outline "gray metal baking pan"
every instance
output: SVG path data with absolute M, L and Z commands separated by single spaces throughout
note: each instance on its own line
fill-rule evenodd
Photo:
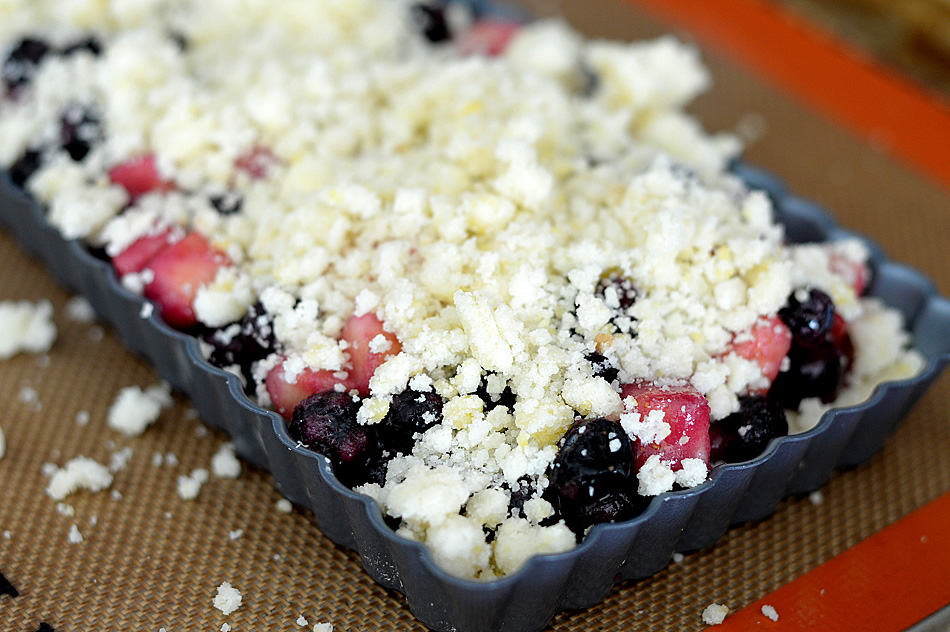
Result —
M 12 184 L 5 172 L 0 172 L 0 223 L 13 232 L 24 249 L 43 260 L 58 281 L 85 296 L 102 318 L 113 326 L 129 349 L 150 359 L 161 376 L 189 397 L 205 422 L 230 434 L 241 457 L 273 473 L 276 487 L 293 502 L 310 510 L 321 529 L 335 543 L 358 551 L 367 572 L 378 582 L 405 595 L 412 613 L 434 630 L 527 632 L 542 629 L 559 610 L 589 607 L 604 598 L 616 581 L 645 578 L 666 566 L 674 553 L 712 546 L 731 525 L 768 517 L 786 495 L 807 493 L 826 483 L 834 469 L 863 463 L 878 450 L 905 414 L 950 360 L 950 304 L 920 272 L 886 259 L 878 245 L 837 225 L 827 213 L 812 203 L 787 193 L 781 183 L 761 170 L 737 162 L 732 170 L 751 187 L 767 190 L 791 242 L 806 242 L 858 237 L 870 247 L 873 277 L 870 293 L 903 312 L 915 346 L 928 359 L 923 372 L 914 378 L 882 384 L 860 405 L 828 411 L 816 427 L 805 433 L 774 439 L 762 455 L 748 462 L 717 466 L 700 487 L 658 495 L 641 515 L 627 522 L 596 525 L 580 545 L 566 553 L 536 556 L 512 576 L 488 583 L 456 579 L 437 567 L 425 546 L 399 537 L 384 523 L 377 504 L 338 483 L 325 459 L 290 439 L 283 418 L 248 401 L 238 378 L 205 362 L 197 340 L 164 324 L 156 311 L 143 319 L 143 298 L 122 287 L 109 263 L 94 256 L 80 241 L 67 241 L 46 221 L 43 209 Z

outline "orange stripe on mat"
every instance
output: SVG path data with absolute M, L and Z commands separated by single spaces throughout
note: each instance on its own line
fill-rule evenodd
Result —
M 950 189 L 950 106 L 899 75 L 861 56 L 859 52 L 818 28 L 775 5 L 759 0 L 626 0 L 667 22 L 689 31 L 701 41 L 725 52 L 736 61 L 774 81 L 869 141 L 901 157 Z
M 950 603 L 950 492 L 942 496 L 781 588 L 727 618 L 722 626 L 714 628 L 717 632 L 776 629 L 805 631 L 814 630 L 828 631 L 851 630 L 894 632 L 906 629 Z M 761 607 L 767 604 L 777 609 L 779 620 L 774 623 L 762 614 Z

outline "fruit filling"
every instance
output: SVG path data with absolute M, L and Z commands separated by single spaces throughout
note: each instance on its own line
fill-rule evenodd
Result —
M 238 376 L 249 399 L 282 415 L 289 440 L 327 460 L 337 481 L 375 498 L 388 524 L 404 537 L 428 543 L 438 564 L 456 576 L 486 580 L 512 573 L 532 554 L 567 550 L 599 523 L 633 519 L 660 493 L 702 485 L 713 468 L 760 457 L 779 436 L 812 428 L 829 407 L 858 403 L 882 380 L 910 376 L 922 366 L 897 313 L 865 293 L 874 286 L 868 252 L 857 239 L 827 244 L 788 244 L 766 194 L 748 188 L 727 170 L 739 147 L 735 137 L 704 132 L 684 109 L 710 82 L 694 50 L 670 38 L 629 44 L 586 40 L 559 20 L 522 24 L 469 10 L 459 2 L 388 0 L 290 3 L 249 0 L 236 12 L 229 0 L 154 0 L 147 3 L 86 2 L 81 13 L 53 0 L 10 0 L 0 4 L 0 165 L 15 184 L 44 205 L 51 225 L 108 257 L 121 284 L 151 301 L 162 322 L 198 337 L 209 363 Z

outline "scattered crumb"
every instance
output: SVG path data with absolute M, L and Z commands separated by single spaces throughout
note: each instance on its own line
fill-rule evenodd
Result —
M 811 503 L 816 506 L 823 504 L 824 500 L 823 494 L 819 489 L 809 494 L 808 498 Z
M 171 467 L 177 467 L 179 464 L 179 460 L 176 454 L 172 453 L 173 452 L 168 452 L 165 456 L 165 462 L 166 466 Z
M 152 455 L 151 462 L 154 467 L 161 467 L 164 462 L 164 458 L 161 452 L 156 452 Z
M 121 389 L 107 414 L 107 422 L 110 428 L 116 429 L 130 437 L 139 435 L 158 418 L 162 409 L 172 404 L 169 387 L 166 383 L 147 388 L 144 392 L 137 386 L 131 386 Z
M 94 526 L 97 525 L 98 521 L 98 517 L 97 515 L 93 515 L 89 518 L 88 522 L 90 526 Z
M 292 503 L 288 500 L 284 498 L 277 501 L 276 506 L 277 510 L 283 513 L 291 513 L 293 509 Z
M 279 561 L 281 560 L 281 556 L 278 554 L 274 554 L 272 558 L 275 562 Z
M 44 476 L 49 477 L 53 476 L 59 469 L 54 463 L 46 462 L 41 465 L 41 471 Z
M 124 469 L 133 455 L 133 451 L 131 447 L 125 447 L 115 452 L 113 452 L 110 458 L 109 470 L 114 473 Z
M 685 557 L 682 553 L 675 552 L 672 557 L 672 561 L 677 564 L 678 564 L 682 563 Z
M 47 494 L 55 500 L 62 500 L 72 493 L 80 489 L 86 489 L 96 492 L 106 489 L 112 484 L 113 477 L 107 468 L 92 459 L 83 456 L 79 456 L 69 461 L 62 469 L 56 468 L 47 487 Z
M 56 509 L 58 513 L 62 515 L 67 517 L 71 517 L 75 514 L 75 510 L 73 506 L 62 502 L 56 503 Z
M 104 332 L 103 328 L 97 325 L 93 325 L 88 331 L 87 335 L 90 340 L 97 343 L 101 341 L 104 336 Z
M 90 412 L 83 410 L 81 410 L 76 413 L 75 419 L 75 423 L 80 426 L 85 426 L 89 423 L 90 419 Z
M 0 427 L 0 459 L 4 458 L 6 447 L 6 442 L 5 437 L 3 433 L 2 427 Z
M 139 313 L 139 315 L 142 319 L 146 319 L 150 317 L 154 311 L 154 305 L 150 302 L 147 301 L 143 303 Z
M 110 494 L 110 495 L 112 499 L 117 501 L 122 499 L 122 493 L 117 490 L 112 490 Z
M 300 615 L 296 620 L 296 624 L 300 627 L 305 627 L 309 625 L 309 624 L 306 618 L 302 615 Z
M 233 443 L 228 442 L 222 445 L 212 459 L 211 464 L 212 471 L 216 477 L 223 478 L 236 478 L 240 475 L 241 469 L 241 465 L 235 455 L 234 447 Z
M 69 543 L 74 544 L 78 544 L 83 542 L 83 537 L 78 528 L 76 524 L 73 524 L 70 529 L 69 533 L 67 537 Z
M 238 528 L 240 529 L 231 530 L 228 535 L 230 540 L 233 541 L 243 536 L 245 530 Z
M 94 321 L 96 317 L 95 311 L 87 299 L 82 296 L 75 296 L 68 301 L 65 306 L 66 315 L 71 320 L 81 323 L 90 323 Z
M 223 623 L 220 629 L 220 632 L 230 632 L 231 628 L 230 624 L 226 623 Z
M 779 616 L 776 610 L 773 606 L 769 605 L 762 605 L 761 610 L 762 614 L 774 622 L 778 622 Z
M 242 595 L 238 590 L 231 586 L 229 582 L 225 581 L 217 588 L 217 592 L 214 598 L 213 603 L 214 607 L 218 609 L 227 616 L 240 607 L 242 599 Z
M 4 530 L 2 534 L 4 539 L 8 539 L 7 540 L 11 539 L 11 531 L 7 530 Z
M 729 609 L 726 605 L 714 603 L 707 606 L 702 613 L 702 621 L 708 625 L 717 625 L 722 624 L 729 612 Z
M 0 331 L 4 332 L 0 340 L 0 359 L 7 359 L 21 352 L 44 353 L 50 349 L 55 339 L 57 331 L 51 319 L 53 311 L 52 304 L 46 300 L 35 303 L 24 301 L 0 301 Z
M 38 392 L 32 387 L 28 385 L 21 387 L 21 388 L 18 394 L 18 401 L 25 404 L 36 403 L 38 400 Z
M 192 500 L 197 497 L 203 484 L 209 479 L 209 472 L 201 467 L 192 471 L 191 475 L 185 476 L 179 476 L 177 480 L 177 491 L 179 496 L 185 500 Z
M 324 622 L 322 623 L 318 623 L 313 626 L 313 632 L 333 632 L 334 626 L 329 623 Z
M 200 424 L 195 427 L 195 431 L 194 433 L 197 438 L 203 438 L 207 436 L 208 432 L 207 428 L 204 425 Z

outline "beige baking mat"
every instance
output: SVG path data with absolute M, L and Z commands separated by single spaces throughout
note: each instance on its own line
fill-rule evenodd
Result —
M 105 414 L 118 391 L 127 385 L 152 386 L 158 379 L 145 363 L 125 352 L 108 327 L 69 320 L 64 306 L 69 296 L 0 231 L 0 300 L 50 298 L 60 335 L 46 356 L 22 355 L 0 363 L 0 424 L 7 438 L 7 454 L 0 462 L 0 570 L 21 593 L 19 597 L 0 596 L 0 631 L 34 631 L 45 621 L 58 631 L 117 630 L 218 631 L 226 621 L 235 631 L 296 630 L 300 615 L 312 624 L 329 621 L 338 630 L 421 630 L 399 595 L 382 589 L 362 573 L 358 558 L 322 537 L 305 512 L 280 513 L 270 475 L 246 466 L 238 480 L 210 479 L 193 502 L 176 495 L 176 478 L 208 464 L 225 437 L 202 427 L 180 397 L 142 436 L 130 439 L 106 427 Z M 617 587 L 605 602 L 589 610 L 558 615 L 554 630 L 690 630 L 702 628 L 700 612 L 712 601 L 738 608 L 813 567 L 950 488 L 950 374 L 937 382 L 878 455 L 864 466 L 835 475 L 817 504 L 806 498 L 786 500 L 772 519 L 731 530 L 715 548 L 692 554 L 650 579 Z M 830 205 L 842 221 L 872 235 L 892 256 L 926 270 L 946 292 L 950 282 L 945 250 L 950 243 L 950 196 L 757 81 L 713 58 L 718 86 L 704 101 L 707 123 L 721 129 L 742 121 L 757 123 L 761 136 L 748 152 L 751 159 L 783 174 L 796 190 Z M 74 515 L 45 495 L 44 462 L 61 464 L 80 454 L 108 463 L 112 454 L 126 447 L 133 451 L 127 466 L 116 473 L 111 492 L 74 494 L 66 500 Z M 654 31 L 656 26 L 609 0 L 590 0 L 572 19 L 590 32 L 629 37 Z M 212 607 L 212 600 L 220 583 L 227 580 L 243 594 L 242 606 L 228 617 Z M 84 540 L 73 545 L 67 538 L 74 524 Z M 75 422 L 80 410 L 90 413 L 87 426 Z

